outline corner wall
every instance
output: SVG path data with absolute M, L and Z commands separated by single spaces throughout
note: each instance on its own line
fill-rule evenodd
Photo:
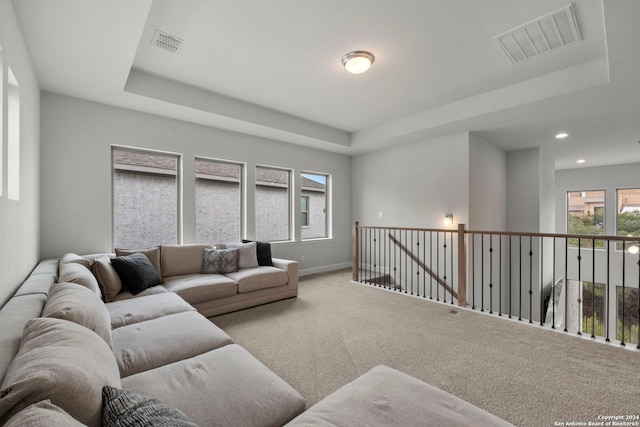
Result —
M 194 158 L 198 156 L 245 162 L 247 175 L 247 229 L 251 234 L 255 220 L 253 200 L 253 180 L 255 165 L 277 166 L 294 169 L 295 207 L 299 210 L 300 183 L 297 176 L 301 170 L 327 173 L 332 176 L 333 222 L 333 239 L 276 243 L 272 248 L 274 256 L 299 261 L 302 274 L 349 266 L 351 258 L 350 206 L 351 194 L 351 161 L 350 157 L 236 133 L 199 125 L 44 92 L 42 96 L 42 168 L 41 229 L 43 257 L 58 257 L 67 252 L 90 253 L 112 251 L 111 164 L 111 144 L 182 153 L 183 211 L 183 243 L 192 243 L 195 239 L 195 171 Z
M 20 188 L 19 201 L 7 200 L 6 181 L 3 178 L 3 190 L 0 199 L 0 281 L 0 307 L 4 304 L 30 272 L 38 261 L 39 247 L 39 160 L 40 138 L 40 89 L 10 0 L 1 0 L 0 5 L 0 45 L 3 51 L 3 61 L 4 65 L 3 79 L 7 79 L 7 66 L 10 66 L 20 86 Z M 7 158 L 7 133 L 4 125 L 2 138 L 3 156 L 2 173 L 6 178 Z M 7 104 L 4 100 L 2 123 L 7 123 Z

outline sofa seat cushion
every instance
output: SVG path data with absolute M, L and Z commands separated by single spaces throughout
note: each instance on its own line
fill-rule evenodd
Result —
M 177 408 L 187 415 L 192 421 L 201 426 L 282 426 L 305 409 L 305 401 L 300 394 L 243 348 L 235 344 L 231 344 L 195 357 L 124 378 L 122 387 L 160 400 Z
M 57 274 L 45 273 L 42 274 L 32 275 L 27 278 L 16 292 L 14 296 L 20 296 L 32 294 L 39 294 L 37 293 L 48 295 L 50 291 L 51 286 L 57 281 Z
M 286 426 L 332 426 L 336 425 L 382 427 L 391 426 L 459 427 L 478 426 L 513 427 L 511 424 L 442 390 L 394 369 L 380 365 L 326 397 Z
M 120 327 L 173 314 L 189 311 L 195 311 L 195 308 L 190 305 L 175 293 L 171 292 L 161 293 L 111 302 L 105 304 L 110 316 L 111 329 L 116 329 Z
M 0 390 L 0 425 L 17 412 L 32 404 L 48 399 L 55 405 L 61 408 L 82 423 L 91 426 L 101 426 L 102 404 L 101 388 L 106 385 L 120 387 L 120 378 L 118 368 L 111 349 L 98 335 L 84 327 L 62 319 L 36 318 L 28 321 L 24 329 L 19 351 L 8 369 Z
M 196 273 L 169 277 L 165 277 L 165 287 L 168 291 L 176 293 L 183 298 L 190 304 L 194 304 L 209 300 L 223 298 L 237 294 L 238 288 L 238 284 L 233 280 L 225 275 L 215 274 L 206 274 Z
M 157 285 L 146 289 L 139 293 L 135 295 L 128 290 L 124 289 L 112 300 L 114 301 L 119 301 L 144 297 L 151 295 L 166 293 L 168 292 L 165 287 L 161 285 Z
M 125 377 L 171 363 L 192 357 L 232 343 L 231 338 L 223 331 L 199 313 L 190 311 L 166 316 L 121 327 L 112 331 L 113 343 L 113 350 L 120 372 L 121 377 Z
M 262 289 L 286 285 L 288 281 L 288 276 L 287 272 L 276 267 L 264 266 L 259 267 L 239 270 L 236 272 L 226 274 L 226 276 L 232 279 L 238 283 L 238 293 L 244 293 Z

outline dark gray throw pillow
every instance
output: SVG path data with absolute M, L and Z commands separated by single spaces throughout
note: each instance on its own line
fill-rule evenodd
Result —
M 155 268 L 149 259 L 145 254 L 139 252 L 111 259 L 111 263 L 118 274 L 123 285 L 126 288 L 134 295 L 139 293 L 150 287 L 161 284 L 161 280 Z
M 135 427 L 152 426 L 159 427 L 163 426 L 188 427 L 198 427 L 183 412 L 157 399 L 151 398 L 131 391 L 119 389 L 114 387 L 106 386 L 102 388 L 103 406 L 103 427 Z
M 259 266 L 273 266 L 271 248 L 270 242 L 257 242 L 257 260 Z M 248 243 L 253 242 L 250 240 L 242 240 L 243 243 Z

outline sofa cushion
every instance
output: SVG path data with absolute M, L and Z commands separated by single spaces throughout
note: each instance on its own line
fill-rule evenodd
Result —
M 20 296 L 24 295 L 41 293 L 42 294 L 48 295 L 50 291 L 51 286 L 57 281 L 57 275 L 51 274 L 46 274 L 42 274 L 32 275 L 27 278 L 16 292 L 14 296 Z
M 127 390 L 122 390 L 117 388 L 105 386 L 102 391 L 103 399 L 103 427 L 110 427 L 136 426 L 173 427 L 197 427 L 196 424 L 189 420 L 187 416 L 177 409 L 158 400 Z
M 123 287 L 122 282 L 117 272 L 111 263 L 111 257 L 107 255 L 103 255 L 103 256 L 96 258 L 91 267 L 92 272 L 96 278 L 101 290 L 105 302 L 110 302 L 120 293 Z
M 46 318 L 37 318 L 29 320 L 24 329 L 19 351 L 8 369 L 0 390 L 0 424 L 18 411 L 34 403 L 47 399 L 67 412 L 77 420 L 90 426 L 101 426 L 102 399 L 101 392 L 103 386 L 107 385 L 120 387 L 119 371 L 111 350 L 99 336 L 86 328 L 66 320 Z
M 109 313 L 111 321 L 111 329 L 116 329 L 123 326 L 172 314 L 189 311 L 195 311 L 195 309 L 175 293 L 171 292 L 162 293 L 129 299 L 110 302 L 104 305 Z
M 202 265 L 202 273 L 207 274 L 223 274 L 237 271 L 238 267 L 239 249 L 204 249 Z
M 145 254 L 141 253 L 133 253 L 133 254 L 114 258 L 110 260 L 122 283 L 123 287 L 127 288 L 131 293 L 135 295 L 143 291 L 148 288 L 161 284 L 161 280 L 155 268 Z
M 300 394 L 243 348 L 235 344 L 231 344 L 198 356 L 122 379 L 124 388 L 154 397 L 179 409 L 199 426 L 282 426 L 305 409 L 305 401 Z
M 287 426 L 304 426 L 331 425 L 385 427 L 390 425 L 405 426 L 429 426 L 438 427 L 442 426 L 459 427 L 478 426 L 513 427 L 511 424 L 446 392 L 401 372 L 380 364 L 352 382 L 344 386 L 325 398 L 292 421 Z
M 11 363 L 19 349 L 23 330 L 26 323 L 31 319 L 35 317 L 40 317 L 46 301 L 47 296 L 43 294 L 32 294 L 11 298 L 0 310 L 0 386 L 8 367 Z
M 161 267 L 161 250 L 160 246 L 150 247 L 152 248 L 138 249 L 133 249 L 115 248 L 116 257 L 125 256 L 130 255 L 136 253 L 141 253 L 147 256 L 147 257 L 155 268 L 158 275 L 162 280 L 163 273 Z
M 110 318 L 109 314 L 104 304 L 100 298 L 88 289 L 82 286 L 71 283 L 59 283 L 53 286 L 43 310 L 42 317 L 46 317 L 62 319 L 70 321 L 85 327 L 98 334 L 111 348 L 112 344 Z
M 275 267 L 263 266 L 249 269 L 242 269 L 236 272 L 225 275 L 238 283 L 238 293 L 252 292 L 256 290 L 280 286 L 286 285 L 288 281 L 288 276 L 287 272 Z
M 89 260 L 77 254 L 73 253 L 67 253 L 59 260 L 60 264 L 75 263 L 81 264 L 87 268 L 90 268 L 90 264 L 91 264 Z
M 251 268 L 258 267 L 257 254 L 257 244 L 254 242 L 247 243 L 231 243 L 226 246 L 230 249 L 238 249 L 239 251 L 238 268 L 242 269 L 245 268 Z
M 65 264 L 60 264 L 59 271 L 59 282 L 67 282 L 76 283 L 86 287 L 102 298 L 102 293 L 96 278 L 90 270 L 82 264 L 76 263 L 67 263 Z
M 47 274 L 52 274 L 58 277 L 59 267 L 59 259 L 48 259 L 39 262 L 32 271 L 30 275 Z
M 205 248 L 211 248 L 211 245 L 201 244 L 191 244 L 187 245 L 161 245 L 161 265 L 163 273 L 163 277 L 199 273 L 202 268 L 202 259 Z
M 42 426 L 53 427 L 82 427 L 83 425 L 66 412 L 57 406 L 53 404 L 48 399 L 30 405 L 13 416 L 4 427 L 38 427 Z
M 163 285 L 158 285 L 146 289 L 139 293 L 134 295 L 128 290 L 124 288 L 114 299 L 113 302 L 139 298 L 147 296 L 166 293 L 168 292 Z
M 190 311 L 170 315 L 117 328 L 113 332 L 114 353 L 120 372 L 121 377 L 125 377 L 184 359 L 192 357 L 225 345 L 232 343 L 231 338 L 224 332 L 210 321 L 196 312 Z
M 268 242 L 256 242 L 257 256 L 258 266 L 273 266 L 272 256 L 271 249 L 271 244 Z M 250 243 L 252 240 L 243 240 L 243 243 Z
M 238 291 L 238 284 L 233 280 L 227 276 L 216 274 L 205 274 L 198 273 L 186 275 L 167 277 L 165 281 L 165 287 L 168 291 L 176 293 L 190 304 L 194 304 L 215 299 L 236 295 Z

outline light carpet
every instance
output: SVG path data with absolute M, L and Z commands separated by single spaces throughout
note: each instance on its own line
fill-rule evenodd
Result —
M 298 297 L 212 318 L 211 320 L 303 395 L 310 406 L 378 364 L 384 364 L 411 375 L 461 398 L 518 426 L 557 426 L 573 422 L 584 423 L 602 421 L 599 417 L 617 415 L 640 415 L 640 352 L 526 325 L 450 305 L 406 296 L 374 287 L 350 282 L 351 272 L 344 270 L 301 278 Z

